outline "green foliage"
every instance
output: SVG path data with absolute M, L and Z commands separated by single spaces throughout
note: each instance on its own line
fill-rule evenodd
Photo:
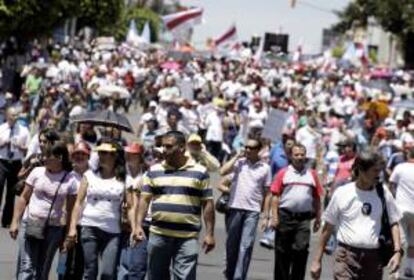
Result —
M 393 33 L 402 43 L 402 48 L 405 58 L 406 66 L 413 67 L 414 63 L 414 0 L 355 0 L 348 4 L 348 5 L 344 10 L 337 12 L 340 21 L 332 27 L 336 32 L 345 32 L 354 27 L 363 27 L 367 26 L 369 17 L 373 17 L 381 26 L 384 30 Z
M 61 0 L 16 0 L 10 4 L 5 4 L 3 0 L 0 0 L 0 38 L 6 38 L 13 36 L 23 39 L 30 39 L 40 35 L 49 35 L 52 31 L 53 27 L 57 26 L 63 23 L 66 18 L 71 15 L 71 11 L 73 10 L 75 1 Z
M 375 64 L 378 62 L 378 54 L 377 50 L 373 49 L 369 50 L 368 56 L 369 60 L 370 61 Z
M 332 49 L 332 55 L 333 57 L 338 59 L 342 58 L 343 54 L 344 54 L 345 50 L 343 46 L 337 46 Z
M 50 35 L 56 27 L 61 26 L 65 20 L 74 17 L 78 17 L 78 28 L 89 26 L 96 29 L 99 35 L 108 35 L 112 33 L 123 12 L 124 6 L 124 0 L 15 0 L 10 4 L 5 4 L 4 0 L 0 0 L 0 38 L 4 39 L 13 36 L 27 41 L 33 38 Z
M 124 8 L 124 0 L 76 0 L 80 2 L 78 8 L 79 13 L 76 15 L 78 18 L 79 27 L 87 26 L 96 29 L 98 35 L 103 36 L 113 35 L 114 31 L 117 27 L 117 23 L 121 18 Z

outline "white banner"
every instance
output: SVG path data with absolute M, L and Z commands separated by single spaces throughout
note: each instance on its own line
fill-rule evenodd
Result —
M 275 141 L 281 138 L 283 130 L 283 129 L 290 114 L 287 112 L 280 110 L 276 109 L 272 109 L 269 114 L 268 118 L 266 121 L 264 128 L 262 132 L 262 137 L 270 140 Z

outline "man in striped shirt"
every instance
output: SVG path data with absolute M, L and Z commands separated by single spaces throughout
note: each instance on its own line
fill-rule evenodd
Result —
M 206 234 L 202 246 L 206 254 L 215 247 L 214 232 L 214 206 L 212 190 L 209 184 L 209 176 L 206 168 L 196 163 L 185 155 L 186 140 L 183 133 L 176 131 L 169 131 L 163 136 L 162 143 L 165 160 L 158 164 L 153 165 L 144 176 L 138 213 L 138 224 L 135 235 L 139 241 L 146 238 L 142 227 L 142 223 L 148 209 L 149 204 L 152 200 L 152 220 L 150 228 L 148 247 L 148 279 L 162 280 L 171 278 L 178 279 L 196 279 L 196 270 L 198 254 L 198 235 L 201 228 L 201 214 L 203 214 Z M 170 265 L 172 269 L 170 274 Z

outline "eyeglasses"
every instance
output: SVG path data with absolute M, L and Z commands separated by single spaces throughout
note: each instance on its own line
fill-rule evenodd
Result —
M 259 146 L 245 146 L 245 149 L 251 149 L 252 150 L 259 149 Z
M 174 147 L 174 145 L 168 144 L 162 144 L 161 147 L 166 149 L 170 149 Z

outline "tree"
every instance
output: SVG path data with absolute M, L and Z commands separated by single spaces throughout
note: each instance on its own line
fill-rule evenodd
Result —
M 124 0 L 76 0 L 79 1 L 78 12 L 77 14 L 79 27 L 83 27 L 87 26 L 95 29 L 99 35 L 113 35 L 114 32 L 116 32 L 117 24 L 121 19 L 124 11 Z
M 29 41 L 34 38 L 51 35 L 54 29 L 62 25 L 67 18 L 78 17 L 78 27 L 81 28 L 85 26 L 89 26 L 96 29 L 99 35 L 109 35 L 113 30 L 114 23 L 119 21 L 124 8 L 124 0 L 16 0 L 12 1 L 0 0 L 0 39 L 6 39 L 13 36 L 22 41 Z
M 75 6 L 76 1 L 60 0 L 22 0 L 8 1 L 0 0 L 0 39 L 6 39 L 13 36 L 20 41 L 28 41 L 41 35 L 47 35 L 51 33 L 55 27 L 63 23 L 65 19 L 69 17 Z
M 352 2 L 343 10 L 338 12 L 339 22 L 333 26 L 334 31 L 345 32 L 354 27 L 367 27 L 369 17 L 374 17 L 384 30 L 394 34 L 400 41 L 406 68 L 414 69 L 414 2 L 411 0 L 357 0 Z

